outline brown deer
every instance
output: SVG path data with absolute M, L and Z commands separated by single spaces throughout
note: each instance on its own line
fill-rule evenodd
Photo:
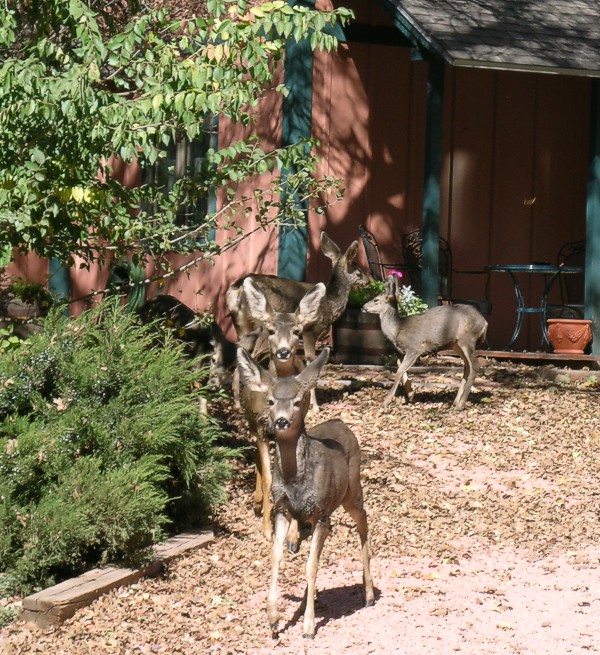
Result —
M 262 327 L 268 336 L 267 342 L 270 355 L 269 365 L 273 375 L 281 377 L 289 376 L 300 371 L 305 366 L 297 354 L 300 336 L 319 316 L 321 304 L 325 295 L 325 285 L 320 283 L 311 288 L 301 299 L 294 313 L 274 312 L 265 296 L 250 278 L 245 278 L 243 286 L 249 312 L 256 324 Z M 255 512 L 263 516 L 263 532 L 268 539 L 272 538 L 271 508 L 271 490 L 272 476 L 271 472 L 269 436 L 266 429 L 266 421 L 268 413 L 268 402 L 265 394 L 250 388 L 244 384 L 242 378 L 239 390 L 240 403 L 247 419 L 250 432 L 256 436 L 258 450 L 256 468 L 256 484 L 254 500 Z M 293 524 L 288 543 L 289 550 L 296 552 L 298 548 L 299 532 L 297 524 Z
M 363 506 L 363 495 L 360 479 L 360 448 L 355 436 L 348 426 L 338 419 L 323 422 L 307 432 L 304 421 L 308 410 L 310 390 L 314 388 L 330 353 L 327 348 L 299 374 L 283 378 L 275 378 L 266 370 L 257 365 L 247 352 L 240 348 L 238 352 L 238 366 L 243 384 L 256 393 L 264 394 L 268 401 L 268 420 L 275 439 L 275 460 L 272 491 L 275 515 L 275 535 L 273 544 L 271 581 L 267 599 L 268 620 L 274 635 L 278 630 L 278 574 L 283 555 L 285 541 L 291 519 L 310 524 L 312 528 L 312 537 L 306 569 L 307 585 L 304 601 L 303 635 L 312 638 L 315 632 L 315 612 L 314 605 L 316 578 L 320 555 L 329 532 L 331 515 L 341 504 L 355 522 L 360 537 L 365 599 L 365 605 L 370 606 L 374 601 L 373 581 L 371 576 L 367 516 Z
M 460 304 L 454 305 L 441 305 L 428 309 L 424 313 L 406 317 L 400 317 L 397 310 L 398 286 L 398 277 L 391 275 L 386 279 L 384 292 L 366 304 L 363 309 L 370 313 L 379 314 L 383 333 L 400 354 L 404 354 L 402 361 L 398 360 L 398 366 L 393 385 L 384 402 L 384 406 L 388 405 L 394 397 L 401 381 L 408 401 L 414 396 L 406 373 L 421 355 L 435 353 L 446 348 L 452 348 L 464 362 L 463 377 L 453 404 L 456 409 L 462 409 L 467 399 L 478 369 L 478 364 L 475 351 L 485 340 L 488 323 L 474 306 Z
M 328 331 L 334 321 L 338 319 L 345 309 L 350 289 L 353 285 L 366 282 L 366 275 L 355 262 L 358 251 L 358 242 L 354 241 L 344 253 L 323 231 L 321 235 L 321 250 L 332 262 L 333 266 L 331 275 L 326 287 L 326 293 L 318 320 L 303 331 L 304 354 L 308 362 L 316 357 L 316 343 L 320 336 Z M 244 294 L 244 280 L 250 278 L 267 299 L 274 312 L 293 312 L 302 298 L 315 284 L 296 281 L 271 275 L 252 274 L 239 279 L 231 285 L 226 293 L 226 301 L 239 339 L 257 327 L 257 322 L 249 310 L 247 300 Z M 311 407 L 317 409 L 316 396 L 313 391 L 311 395 Z

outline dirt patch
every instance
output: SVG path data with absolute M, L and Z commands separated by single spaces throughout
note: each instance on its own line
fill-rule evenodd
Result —
M 455 369 L 420 371 L 414 375 L 415 403 L 381 408 L 390 374 L 328 367 L 320 393 L 322 409 L 317 420 L 340 417 L 354 429 L 363 449 L 363 479 L 371 531 L 376 605 L 362 608 L 362 578 L 357 535 L 348 517 L 340 510 L 334 516 L 334 531 L 325 546 L 318 577 L 317 632 L 314 640 L 303 639 L 298 609 L 302 596 L 307 543 L 296 557 L 287 556 L 279 582 L 283 628 L 277 640 L 271 638 L 264 610 L 271 551 L 259 532 L 260 523 L 252 511 L 253 474 L 251 457 L 239 462 L 230 489 L 231 502 L 215 517 L 216 540 L 211 546 L 174 562 L 164 576 L 112 592 L 62 625 L 40 634 L 19 623 L 1 631 L 0 653 L 124 654 L 151 653 L 219 654 L 316 653 L 477 654 L 523 653 L 540 655 L 599 652 L 600 640 L 597 628 L 600 609 L 600 425 L 597 387 L 574 380 L 562 386 L 538 379 L 535 367 L 486 365 L 464 412 L 449 410 L 460 374 Z M 232 424 L 233 437 L 247 438 L 242 422 Z M 351 386 L 340 381 L 353 378 Z

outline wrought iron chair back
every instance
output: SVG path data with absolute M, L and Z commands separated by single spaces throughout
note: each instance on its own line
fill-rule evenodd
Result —
M 421 274 L 423 266 L 423 236 L 421 230 L 414 230 L 403 235 L 402 240 L 403 255 L 407 266 L 411 281 L 411 286 L 416 293 L 421 293 Z M 450 301 L 452 298 L 452 254 L 448 242 L 443 238 L 439 236 L 438 283 L 438 296 L 441 301 Z
M 359 225 L 359 233 L 365 252 L 371 276 L 377 280 L 384 281 L 391 270 L 406 270 L 406 264 L 396 263 L 388 264 L 384 263 L 378 243 L 374 235 L 363 225 Z
M 492 303 L 487 298 L 489 282 L 489 274 L 484 271 L 461 271 L 454 269 L 452 252 L 448 241 L 442 237 L 438 237 L 439 250 L 438 271 L 438 297 L 441 302 L 450 302 L 456 304 L 472 304 L 485 316 L 492 313 Z M 403 235 L 402 240 L 403 255 L 407 266 L 411 281 L 411 285 L 417 293 L 421 294 L 421 273 L 423 266 L 423 236 L 421 230 L 414 230 Z M 486 276 L 485 293 L 486 298 L 479 300 L 472 299 L 466 300 L 454 298 L 452 285 L 454 273 L 458 274 L 481 275 Z
M 583 273 L 559 275 L 559 284 L 561 300 L 561 306 L 552 305 L 552 318 L 584 318 L 584 273 Z M 557 266 L 576 266 L 585 269 L 585 252 L 586 246 L 585 239 L 566 243 L 560 249 L 557 258 Z

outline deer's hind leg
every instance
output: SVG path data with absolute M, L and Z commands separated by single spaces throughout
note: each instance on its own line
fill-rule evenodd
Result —
M 478 364 L 474 347 L 461 345 L 457 343 L 453 346 L 453 350 L 459 354 L 464 364 L 463 376 L 460 383 L 458 391 L 453 404 L 456 409 L 463 409 L 474 381 L 478 368 Z
M 362 491 L 361 489 L 358 497 L 345 501 L 343 505 L 344 508 L 352 518 L 356 524 L 360 539 L 361 547 L 361 557 L 363 565 L 363 580 L 365 599 L 365 607 L 371 606 L 374 602 L 374 591 L 373 582 L 370 570 L 370 547 L 368 529 L 368 524 L 366 512 L 363 506 L 362 497 Z

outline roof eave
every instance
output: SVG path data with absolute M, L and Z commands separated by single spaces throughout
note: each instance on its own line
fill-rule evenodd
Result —
M 460 67 L 483 68 L 512 71 L 578 76 L 591 77 L 600 77 L 600 69 L 584 69 L 547 66 L 542 65 L 500 62 L 494 61 L 474 60 L 458 58 L 446 57 L 446 61 L 454 66 Z

